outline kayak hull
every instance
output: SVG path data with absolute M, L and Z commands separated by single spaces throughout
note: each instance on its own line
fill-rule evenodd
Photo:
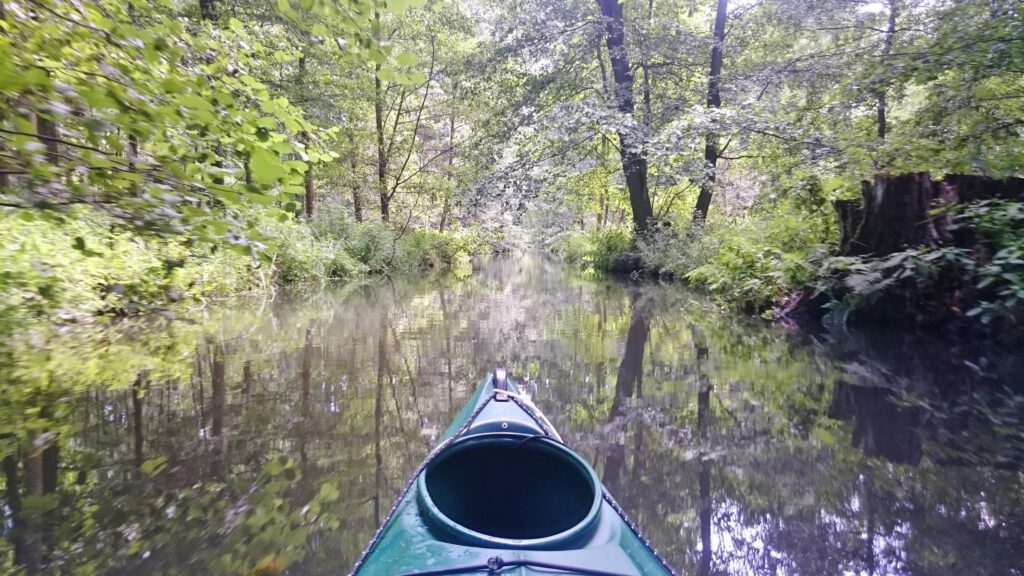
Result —
M 351 574 L 356 575 L 487 574 L 518 575 L 559 573 L 555 567 L 570 569 L 570 573 L 640 576 L 671 575 L 672 571 L 645 541 L 601 484 L 589 464 L 563 444 L 545 417 L 515 387 L 500 380 L 497 390 L 494 375 L 486 378 L 446 432 L 443 441 L 419 467 Z

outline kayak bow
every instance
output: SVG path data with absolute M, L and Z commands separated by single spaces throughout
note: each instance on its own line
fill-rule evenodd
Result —
M 590 464 L 566 446 L 545 416 L 506 377 L 502 369 L 485 379 L 445 433 L 443 440 L 417 469 L 353 569 L 352 576 L 404 576 L 578 574 L 594 576 L 650 576 L 675 574 L 644 538 L 604 488 Z

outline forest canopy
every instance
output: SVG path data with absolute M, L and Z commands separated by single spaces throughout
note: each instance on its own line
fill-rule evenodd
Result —
M 1024 14 L 1010 0 L 557 0 L 215 0 L 143 2 L 123 0 L 24 0 L 4 3 L 0 17 L 0 175 L 7 310 L 39 315 L 67 308 L 89 313 L 152 308 L 157 303 L 284 283 L 421 267 L 449 267 L 469 254 L 537 244 L 589 267 L 664 274 L 687 279 L 757 308 L 780 302 L 804 286 L 830 291 L 840 273 L 868 267 L 875 289 L 896 273 L 872 262 L 844 260 L 842 216 L 832 204 L 860 198 L 863 180 L 882 184 L 899 174 L 967 174 L 1000 180 L 1024 173 Z M 971 254 L 918 257 L 949 260 L 972 285 L 1000 277 L 1002 308 L 1017 306 L 1021 270 L 1008 255 L 996 275 L 980 273 L 1002 249 L 1020 250 L 1006 234 L 994 234 L 985 246 L 957 246 Z M 949 216 L 976 230 L 991 216 L 1012 233 L 1024 226 L 1011 205 Z M 870 293 L 861 282 L 832 294 L 838 300 Z M 57 267 L 75 272 L 74 286 L 51 278 Z M 917 220 L 942 203 L 932 198 Z M 118 265 L 98 271 L 100 256 Z

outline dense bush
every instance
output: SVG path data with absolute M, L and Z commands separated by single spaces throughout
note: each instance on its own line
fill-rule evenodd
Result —
M 635 255 L 648 273 L 685 280 L 700 286 L 729 301 L 750 308 L 761 309 L 777 301 L 788 293 L 812 282 L 835 240 L 834 218 L 823 209 L 808 208 L 800 203 L 782 201 L 770 212 L 753 214 L 727 221 L 712 220 L 706 227 L 696 228 L 690 226 L 660 227 L 632 248 L 628 231 L 623 228 L 564 234 L 555 241 L 552 250 L 567 262 L 589 269 L 606 272 L 623 259 Z
M 630 230 L 623 228 L 607 228 L 605 229 L 595 229 L 585 232 L 571 232 L 563 234 L 555 239 L 550 246 L 551 250 L 567 262 L 592 271 L 608 271 L 613 269 L 618 261 L 631 253 L 632 244 Z
M 170 303 L 184 298 L 236 292 L 252 287 L 259 279 L 252 259 L 246 255 L 223 249 L 213 251 L 191 247 L 183 240 L 145 237 L 121 228 L 112 228 L 110 217 L 85 208 L 72 211 L 59 220 L 27 217 L 24 212 L 0 212 L 0 259 L 4 264 L 0 274 L 0 315 L 8 319 L 54 316 L 66 319 L 79 315 L 104 313 L 129 314 Z
M 366 274 L 427 268 L 448 269 L 488 247 L 478 235 L 463 231 L 442 234 L 428 229 L 399 229 L 378 221 L 355 223 L 339 212 L 326 210 L 311 222 L 265 220 L 258 226 L 266 244 L 261 254 L 254 254 L 247 248 L 190 244 L 185 238 L 159 238 L 112 225 L 111 217 L 83 206 L 58 217 L 41 218 L 23 211 L 0 211 L 0 217 L 0 316 L 12 324 L 27 319 L 71 319 L 100 314 L 125 315 L 148 311 L 160 311 L 175 302 L 230 295 L 271 286 L 351 278 Z
M 327 256 L 336 259 L 334 264 L 339 272 L 369 273 L 381 273 L 393 271 L 410 271 L 420 269 L 449 269 L 457 265 L 462 259 L 488 250 L 488 246 L 479 235 L 471 231 L 455 231 L 442 233 L 426 228 L 398 227 L 375 220 L 358 223 L 348 218 L 340 208 L 328 206 L 311 222 L 310 228 L 316 240 L 329 246 Z M 333 277 L 342 277 L 346 274 L 334 274 Z
M 687 279 L 734 303 L 756 309 L 761 309 L 777 301 L 790 292 L 812 283 L 818 274 L 820 263 L 826 259 L 835 241 L 836 230 L 833 215 L 821 210 L 808 210 L 795 206 L 780 206 L 770 213 L 754 215 L 733 221 L 729 226 L 709 228 L 703 241 L 709 244 L 703 250 L 708 257 L 704 262 L 685 275 Z

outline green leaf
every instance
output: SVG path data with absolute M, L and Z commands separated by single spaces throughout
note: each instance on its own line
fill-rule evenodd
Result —
M 143 462 L 140 466 L 140 470 L 144 476 L 152 476 L 158 473 L 164 469 L 168 460 L 166 456 L 160 456 L 160 457 L 149 459 Z
M 289 18 L 293 18 L 298 15 L 290 3 L 289 0 L 278 0 L 277 5 L 278 11 L 283 15 Z
M 267 150 L 262 148 L 255 148 L 252 152 L 250 160 L 250 165 L 253 178 L 255 182 L 266 185 L 271 184 L 288 175 L 288 170 L 284 164 L 280 161 L 280 158 Z
M 318 498 L 324 502 L 334 502 L 340 495 L 338 489 L 331 483 L 324 483 L 321 487 L 318 493 Z
M 396 61 L 399 65 L 406 66 L 411 66 L 415 65 L 418 61 L 417 55 L 407 52 L 403 52 L 396 57 Z

